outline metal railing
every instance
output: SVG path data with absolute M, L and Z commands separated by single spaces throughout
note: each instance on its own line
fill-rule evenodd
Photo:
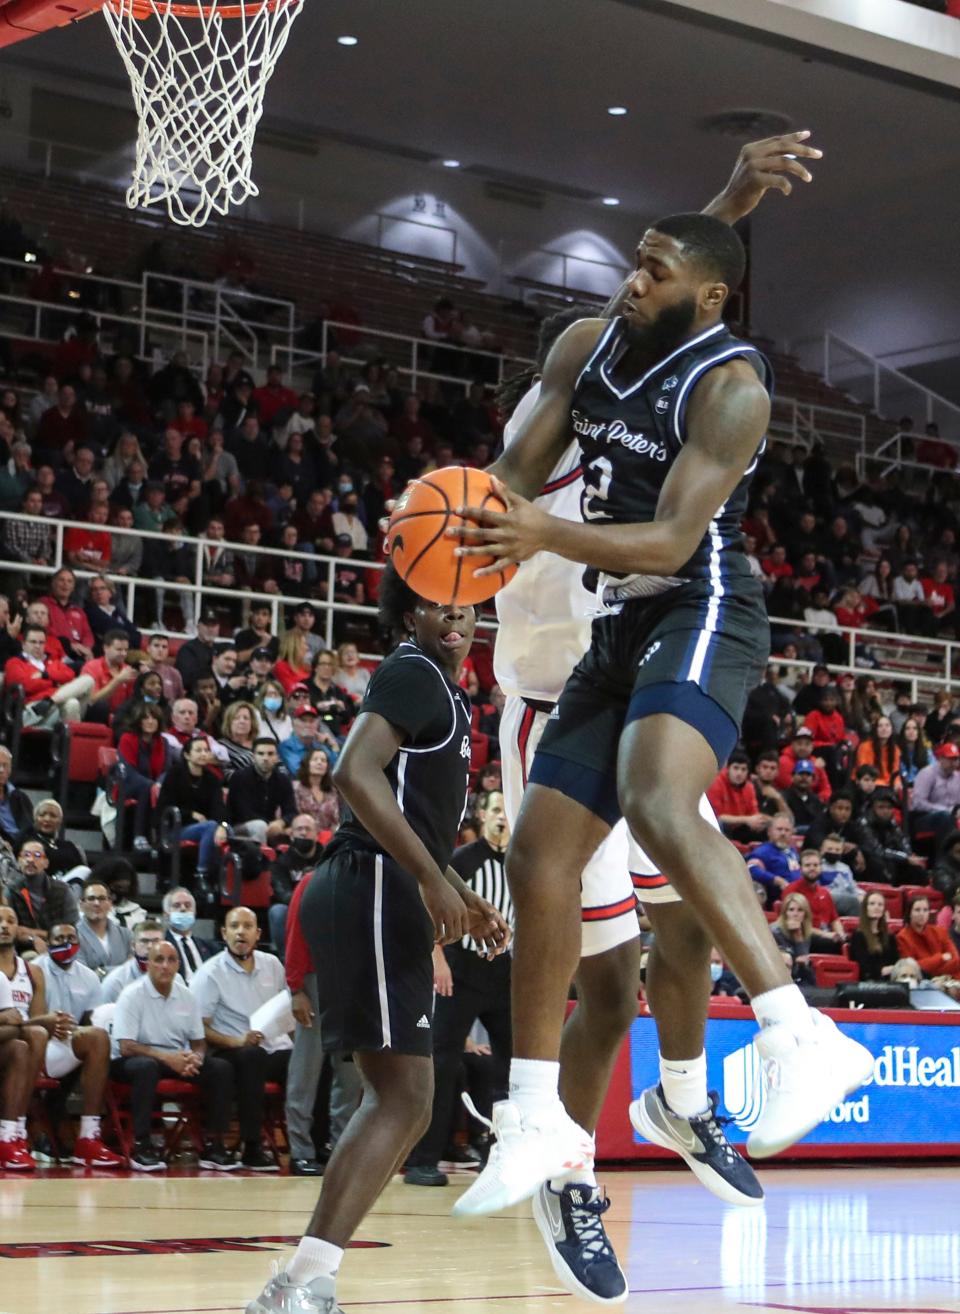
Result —
M 823 373 L 827 383 L 872 408 L 876 415 L 895 421 L 906 414 L 925 424 L 936 423 L 942 430 L 960 438 L 960 407 L 927 388 L 907 375 L 881 362 L 865 351 L 829 331 L 823 338 Z
M 387 226 L 403 225 L 425 230 L 431 234 L 446 233 L 450 240 L 450 260 L 442 261 L 431 253 L 427 254 L 426 258 L 448 265 L 453 273 L 458 267 L 458 248 L 459 236 L 455 228 L 445 225 L 437 225 L 400 215 L 378 212 L 374 215 L 377 221 L 376 232 L 376 245 L 379 249 L 394 255 L 424 256 L 421 252 L 413 251 L 406 247 L 395 247 L 385 240 L 389 235 L 385 231 Z
M 113 575 L 108 566 L 101 571 L 69 566 L 79 581 L 102 575 L 123 592 L 125 613 L 133 619 L 138 590 L 170 590 L 191 596 L 195 616 L 206 598 L 246 602 L 263 602 L 271 606 L 271 630 L 275 635 L 282 630 L 283 607 L 299 605 L 307 599 L 322 615 L 325 645 L 333 646 L 336 615 L 354 615 L 376 620 L 376 607 L 334 600 L 336 570 L 345 560 L 334 556 L 182 535 L 176 541 L 194 549 L 192 578 L 188 583 L 161 577 Z M 951 689 L 955 672 L 960 671 L 955 651 L 960 650 L 960 642 L 867 629 L 838 626 L 827 631 L 821 623 L 770 616 L 771 629 L 781 632 L 802 631 L 843 636 L 847 650 L 845 663 L 827 663 L 831 672 L 870 676 L 880 681 L 909 682 L 915 702 L 920 689 Z M 318 583 L 313 598 L 255 589 L 245 591 L 204 583 L 204 550 L 214 544 L 236 554 L 301 561 L 317 569 Z M 41 525 L 53 530 L 54 549 L 48 566 L 0 558 L 0 573 L 24 574 L 44 580 L 64 565 L 64 533 L 85 523 L 7 513 L 3 519 Z M 941 654 L 934 671 L 877 667 L 862 659 L 858 648 L 881 647 L 898 649 L 901 659 L 914 655 L 918 667 L 927 665 L 931 652 Z M 96 532 L 169 542 L 170 534 L 97 525 Z M 775 655 L 770 660 L 776 664 L 811 671 L 815 659 L 790 659 Z M 383 562 L 348 558 L 359 569 L 378 572 L 385 567 Z M 485 616 L 478 620 L 478 629 L 491 632 L 497 629 L 496 619 Z M 176 636 L 188 637 L 187 631 L 166 631 Z
M 831 448 L 849 445 L 856 449 L 853 458 L 866 447 L 866 419 L 860 412 L 812 403 L 800 402 L 795 399 L 774 395 L 769 430 L 775 438 L 798 442 L 809 448 L 818 438 Z
M 323 320 L 320 349 L 315 351 L 277 345 L 271 349 L 271 362 L 287 361 L 289 374 L 325 364 L 329 349 L 333 349 L 330 340 L 339 341 L 338 332 L 349 342 L 378 345 L 382 349 L 377 356 L 410 381 L 411 390 L 415 390 L 420 380 L 433 380 L 458 387 L 466 392 L 476 376 L 490 383 L 499 383 L 505 377 L 532 362 L 524 358 L 406 335 L 334 320 Z M 431 363 L 439 350 L 476 362 L 476 369 L 465 376 L 435 370 Z M 342 363 L 361 368 L 370 363 L 369 355 L 351 354 L 348 347 L 337 346 Z
M 175 326 L 167 323 L 155 322 L 144 315 L 133 316 L 98 310 L 68 301 L 64 303 L 43 301 L 0 293 L 0 333 L 56 345 L 63 340 L 64 331 L 71 323 L 92 320 L 97 324 L 100 349 L 107 353 L 129 349 L 113 338 L 133 338 L 133 353 L 143 359 L 153 359 L 158 352 L 169 354 L 181 348 L 191 354 L 195 368 L 205 373 L 210 361 L 208 335 L 201 330 Z
M 929 478 L 935 474 L 960 470 L 960 447 L 944 439 L 929 439 L 912 431 L 899 431 L 872 451 L 863 451 L 857 455 L 857 473 L 860 478 L 870 477 L 870 465 L 880 465 L 879 473 L 881 479 L 897 469 L 914 470 Z M 953 452 L 953 465 L 947 467 L 916 459 L 914 453 L 918 446 L 932 441 Z M 907 448 L 911 454 L 905 454 Z
M 217 540 L 178 534 L 177 544 L 195 549 L 190 581 L 160 576 L 131 576 L 112 573 L 108 563 L 101 571 L 72 565 L 64 559 L 64 538 L 69 529 L 90 528 L 89 523 L 11 513 L 3 514 L 5 524 L 18 521 L 47 527 L 53 531 L 53 549 L 49 565 L 11 560 L 3 555 L 7 550 L 5 538 L 0 534 L 0 572 L 46 579 L 66 565 L 80 582 L 103 576 L 123 595 L 123 610 L 133 620 L 138 596 L 143 590 L 154 596 L 159 590 L 185 595 L 192 600 L 190 609 L 195 616 L 209 598 L 236 603 L 238 599 L 247 606 L 255 601 L 271 605 L 271 631 L 276 634 L 283 630 L 283 607 L 295 607 L 307 600 L 322 614 L 324 641 L 328 647 L 333 645 L 335 616 L 356 615 L 376 621 L 376 606 L 340 602 L 334 598 L 336 571 L 347 559 L 361 571 L 382 572 L 385 562 L 245 544 L 234 540 Z M 204 582 L 204 551 L 212 546 L 224 548 L 233 555 L 301 561 L 316 571 L 315 597 L 253 588 L 245 591 Z M 170 533 L 96 525 L 96 532 L 170 544 Z M 478 619 L 478 629 L 493 629 L 496 623 L 486 618 Z M 192 631 L 164 630 L 175 637 L 189 638 Z M 156 628 L 145 623 L 144 630 Z

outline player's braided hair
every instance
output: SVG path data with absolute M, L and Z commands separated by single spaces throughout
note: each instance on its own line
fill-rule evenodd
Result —
M 402 578 L 391 561 L 382 572 L 378 597 L 378 622 L 391 648 L 409 636 L 404 621 L 404 615 L 414 610 L 419 600 L 418 596 Z
M 595 308 L 584 304 L 574 304 L 542 319 L 540 326 L 535 363 L 502 381 L 496 392 L 495 400 L 501 415 L 507 420 L 522 397 L 541 373 L 549 352 L 557 338 L 573 323 L 596 314 Z

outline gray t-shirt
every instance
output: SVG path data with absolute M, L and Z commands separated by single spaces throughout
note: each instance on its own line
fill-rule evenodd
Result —
M 112 1041 L 112 1058 L 120 1057 L 120 1040 L 130 1040 L 155 1048 L 176 1052 L 190 1049 L 192 1041 L 204 1039 L 203 1021 L 197 1000 L 179 978 L 174 979 L 169 996 L 162 996 L 146 974 L 142 979 L 126 987 L 119 997 L 113 1018 Z
M 67 969 L 60 968 L 47 954 L 36 958 L 35 964 L 44 975 L 47 1007 L 49 1012 L 63 1012 L 69 1014 L 78 1024 L 87 1012 L 91 1012 L 100 1002 L 100 984 L 97 974 L 76 959 Z
M 144 975 L 136 958 L 132 958 L 111 970 L 100 983 L 99 1004 L 106 1004 L 115 1003 L 124 989 L 129 985 L 138 982 Z
M 279 959 L 270 954 L 254 950 L 254 969 L 249 974 L 225 949 L 205 962 L 191 982 L 190 989 L 198 1001 L 202 1018 L 208 1019 L 213 1029 L 226 1035 L 243 1036 L 250 1030 L 250 1018 L 255 1011 L 286 988 L 285 972 Z M 292 1048 L 292 1039 L 287 1035 L 262 1046 L 269 1052 Z

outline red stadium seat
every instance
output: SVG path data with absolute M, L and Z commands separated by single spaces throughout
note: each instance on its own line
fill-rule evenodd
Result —
M 199 1089 L 195 1084 L 173 1079 L 160 1079 L 157 1086 L 153 1121 L 160 1121 L 163 1126 L 165 1152 L 168 1156 L 176 1152 L 185 1134 L 189 1136 L 191 1143 L 198 1154 L 203 1150 L 204 1138 L 200 1114 L 201 1102 Z M 130 1086 L 123 1083 L 108 1081 L 105 1096 L 105 1104 L 108 1122 L 111 1126 L 122 1153 L 129 1158 L 134 1143 L 132 1115 L 129 1108 Z M 163 1104 L 175 1104 L 177 1115 L 172 1127 L 166 1126 L 162 1109 Z
M 478 770 L 485 766 L 489 759 L 489 736 L 476 731 L 471 731 L 471 754 L 470 763 L 472 772 Z
M 938 889 L 929 886 L 911 885 L 899 886 L 903 901 L 904 911 L 911 900 L 919 896 L 925 897 L 929 900 L 931 916 L 934 919 L 944 903 L 944 896 Z
M 113 749 L 113 734 L 108 726 L 96 723 L 83 721 L 70 724 L 68 764 L 68 778 L 71 783 L 95 783 L 100 775 L 99 753 L 101 749 Z
M 810 963 L 814 971 L 816 986 L 822 988 L 829 988 L 837 984 L 847 982 L 858 982 L 860 977 L 859 965 L 841 955 L 825 954 L 810 954 Z

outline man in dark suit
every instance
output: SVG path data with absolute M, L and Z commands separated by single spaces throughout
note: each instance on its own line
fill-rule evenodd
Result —
M 167 927 L 164 938 L 176 948 L 179 961 L 178 972 L 188 986 L 203 963 L 217 952 L 222 947 L 211 941 L 196 937 L 192 933 L 196 918 L 196 902 L 190 891 L 181 886 L 166 892 L 163 901 L 163 912 Z

